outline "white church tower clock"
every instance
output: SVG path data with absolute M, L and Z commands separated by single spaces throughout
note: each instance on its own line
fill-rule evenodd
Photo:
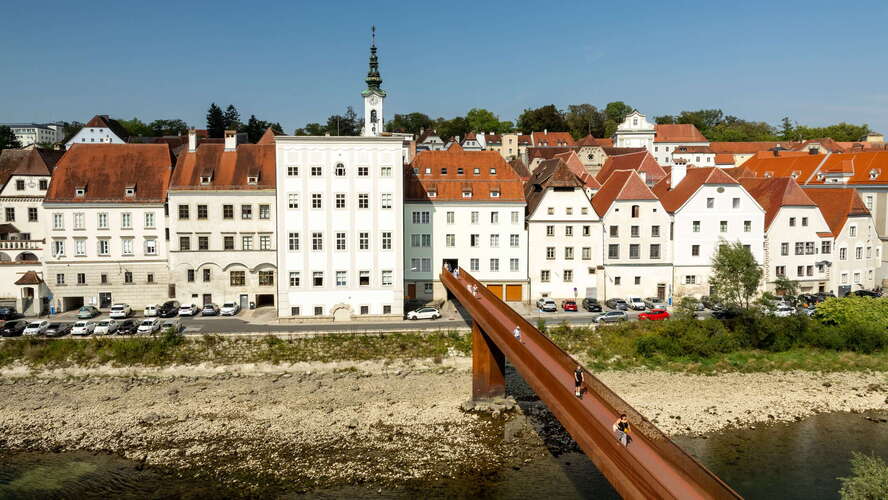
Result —
M 369 62 L 369 71 L 366 79 L 367 89 L 362 92 L 364 100 L 364 124 L 362 132 L 362 136 L 378 136 L 384 131 L 383 110 L 383 102 L 387 93 L 380 88 L 382 81 L 379 71 L 378 59 L 376 54 L 377 50 L 375 43 L 375 25 L 372 28 L 372 39 Z

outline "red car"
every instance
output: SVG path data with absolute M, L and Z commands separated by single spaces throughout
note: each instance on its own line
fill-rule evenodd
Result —
M 669 319 L 670 315 L 667 310 L 663 309 L 652 309 L 651 311 L 639 313 L 638 320 L 664 320 Z
M 566 300 L 562 302 L 562 305 L 563 311 L 574 311 L 574 312 L 578 311 L 578 307 L 576 301 L 572 300 Z

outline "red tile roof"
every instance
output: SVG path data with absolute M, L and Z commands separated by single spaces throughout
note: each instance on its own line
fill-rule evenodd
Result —
M 734 165 L 735 161 L 733 154 L 727 153 L 729 154 L 715 154 L 715 165 Z
M 564 162 L 569 169 L 582 183 L 586 187 L 597 190 L 601 187 L 601 183 L 590 174 L 580 160 L 575 150 L 558 154 L 554 157 Z
M 852 188 L 803 188 L 803 190 L 818 206 L 834 237 L 841 232 L 849 216 L 866 216 L 871 214 L 860 198 L 856 190 Z
M 533 146 L 546 146 L 550 147 L 555 146 L 574 146 L 575 142 L 569 132 L 533 132 L 532 134 Z
M 31 149 L 7 149 L 0 151 L 0 189 L 1 191 L 13 175 L 20 175 L 49 176 L 58 161 L 63 155 L 64 151 L 48 150 L 36 148 Z
M 78 143 L 69 148 L 56 166 L 44 202 L 82 203 L 99 202 L 130 203 L 165 202 L 173 164 L 171 152 L 166 144 L 82 144 Z M 136 186 L 135 196 L 125 197 L 125 187 Z M 87 187 L 83 197 L 75 197 L 75 189 L 79 187 Z
M 18 285 L 38 285 L 44 282 L 40 277 L 35 271 L 31 270 L 32 271 L 27 271 L 13 284 Z
M 640 152 L 647 151 L 647 149 L 643 147 L 621 147 L 603 146 L 602 149 L 606 156 L 612 156 L 621 155 Z
M 868 151 L 856 153 L 833 154 L 826 157 L 821 170 L 825 173 L 834 173 L 851 174 L 847 181 L 848 185 L 861 185 L 888 184 L 888 151 Z M 809 180 L 808 184 L 821 184 L 826 181 L 815 176 Z
M 717 167 L 699 167 L 697 168 L 687 168 L 687 173 L 675 188 L 670 188 L 670 180 L 674 170 L 670 171 L 670 176 L 664 178 L 653 187 L 653 191 L 658 197 L 666 210 L 673 213 L 686 203 L 703 185 L 724 184 L 738 185 L 738 181 Z
M 794 150 L 799 151 L 808 151 L 813 146 L 815 147 L 819 145 L 822 153 L 829 152 L 845 152 L 845 148 L 831 138 L 823 138 L 819 139 L 813 139 L 805 141 L 799 144 L 796 144 Z
M 123 141 L 126 142 L 130 135 L 126 128 L 121 125 L 118 121 L 113 119 L 108 115 L 96 115 L 84 125 L 84 128 L 108 128 Z
M 523 181 L 497 151 L 454 151 L 424 151 L 417 154 L 413 161 L 413 169 L 406 170 L 405 183 L 405 201 L 460 201 L 469 203 L 488 202 L 524 202 Z M 472 191 L 472 198 L 463 198 L 463 191 Z M 489 193 L 499 191 L 499 197 L 491 197 Z M 429 196 L 429 191 L 437 193 L 434 197 Z M 479 168 L 479 174 L 474 174 L 474 168 Z M 442 168 L 447 168 L 447 174 L 442 173 Z M 495 169 L 495 175 L 490 172 L 491 168 Z M 415 168 L 419 173 L 413 174 Z M 431 173 L 425 174 L 427 168 Z M 458 173 L 461 168 L 463 173 Z
M 760 153 L 743 163 L 743 169 L 757 177 L 791 177 L 795 176 L 799 183 L 803 185 L 813 176 L 818 167 L 825 159 L 826 155 L 794 154 L 790 155 L 782 153 L 778 157 L 769 152 Z
M 620 200 L 632 201 L 639 200 L 657 200 L 656 196 L 635 171 L 631 170 L 621 170 L 613 173 L 602 186 L 600 190 L 593 196 L 592 201 L 593 208 L 599 216 L 603 216 L 615 201 Z
M 203 143 L 198 146 L 195 152 L 184 152 L 180 154 L 170 184 L 170 190 L 255 190 L 274 189 L 276 184 L 276 163 L 275 148 L 272 135 L 267 138 L 270 128 L 257 144 L 239 144 L 235 151 L 224 151 L 224 144 Z M 201 184 L 201 177 L 211 177 L 210 184 Z M 258 177 L 257 184 L 250 184 L 247 177 Z
M 782 206 L 816 206 L 815 202 L 809 198 L 795 180 L 789 177 L 779 178 L 740 178 L 740 183 L 749 194 L 754 197 L 759 204 L 765 211 L 765 229 L 767 230 Z
M 525 181 L 531 177 L 531 173 L 528 168 L 520 158 L 513 158 L 509 163 L 509 164 L 515 172 L 521 179 Z
M 502 142 L 502 136 L 499 134 L 485 134 L 485 141 L 487 145 L 496 144 L 501 144 Z
M 560 159 L 544 160 L 534 172 L 532 177 L 525 184 L 525 197 L 527 201 L 527 213 L 532 214 L 543 198 L 548 188 L 565 187 L 583 188 L 582 183 L 564 161 Z
M 683 146 L 678 146 L 673 150 L 673 154 L 692 154 L 715 153 L 709 146 L 685 146 L 681 145 Z
M 624 170 L 632 170 L 644 173 L 647 182 L 655 183 L 666 176 L 665 170 L 658 164 L 653 156 L 645 149 L 638 152 L 620 155 L 609 156 L 595 178 L 603 185 L 614 172 Z
M 711 150 L 717 154 L 753 154 L 764 151 L 768 151 L 775 148 L 792 149 L 799 144 L 786 141 L 781 142 L 767 141 L 761 141 L 759 142 L 714 142 L 710 143 Z
M 656 124 L 656 134 L 654 142 L 680 143 L 707 142 L 707 140 L 693 124 Z
M 595 138 L 590 134 L 576 141 L 576 146 L 589 146 L 612 147 L 613 142 L 612 139 Z
M 562 147 L 527 147 L 527 153 L 528 161 L 531 161 L 536 158 L 546 159 L 546 160 L 554 158 L 555 155 L 576 150 L 577 148 L 569 146 L 564 146 Z

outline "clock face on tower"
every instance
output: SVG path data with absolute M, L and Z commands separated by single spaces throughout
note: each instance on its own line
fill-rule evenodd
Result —
M 375 105 L 379 102 L 379 98 L 376 96 L 374 95 L 369 97 L 369 102 L 371 105 Z

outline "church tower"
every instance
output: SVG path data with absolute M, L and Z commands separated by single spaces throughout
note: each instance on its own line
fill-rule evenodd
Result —
M 364 124 L 362 132 L 362 136 L 378 136 L 384 131 L 383 110 L 383 102 L 387 93 L 380 88 L 382 80 L 380 75 L 377 54 L 377 49 L 375 43 L 375 25 L 372 28 L 372 41 L 370 50 L 369 69 L 366 80 L 367 85 L 367 89 L 362 92 L 364 100 Z

